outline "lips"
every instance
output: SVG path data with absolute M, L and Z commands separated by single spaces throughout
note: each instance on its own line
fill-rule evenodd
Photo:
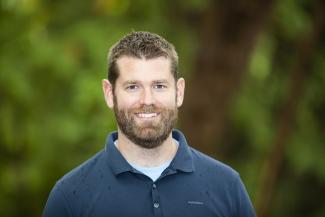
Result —
M 140 118 L 153 118 L 158 116 L 160 114 L 158 113 L 136 113 L 136 116 Z

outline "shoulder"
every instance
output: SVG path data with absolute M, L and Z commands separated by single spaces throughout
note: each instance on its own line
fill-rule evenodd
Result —
M 178 130 L 174 130 L 173 133 L 173 138 L 175 138 L 178 142 L 179 140 L 180 145 L 185 145 L 182 147 L 186 147 L 186 153 L 189 153 L 191 157 L 195 172 L 195 174 L 203 175 L 209 180 L 216 178 L 217 178 L 218 181 L 226 181 L 229 183 L 228 181 L 235 180 L 239 178 L 239 174 L 232 168 L 228 165 L 217 160 L 201 152 L 190 146 L 187 142 L 185 137 L 182 133 L 182 132 Z
M 230 166 L 205 154 L 191 147 L 190 148 L 195 168 L 196 171 L 209 177 L 213 179 L 213 178 L 217 178 L 219 180 L 223 180 L 226 182 L 233 182 L 238 179 L 239 179 L 239 173 Z
M 56 183 L 55 187 L 65 193 L 69 193 L 74 192 L 75 189 L 81 190 L 88 186 L 89 187 L 97 184 L 97 183 L 99 179 L 97 178 L 101 175 L 101 171 L 106 170 L 105 165 L 104 151 L 102 150 L 66 174 L 61 178 Z
M 57 181 L 50 194 L 47 201 L 46 206 L 43 212 L 43 217 L 62 216 L 79 216 L 81 208 L 86 206 L 88 198 L 91 198 L 93 191 L 100 182 L 97 177 L 101 170 L 103 170 L 103 165 L 105 164 L 103 156 L 104 152 L 105 151 L 101 151 L 74 169 L 69 172 Z

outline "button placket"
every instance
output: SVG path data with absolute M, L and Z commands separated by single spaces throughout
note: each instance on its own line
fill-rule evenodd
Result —
M 152 185 L 152 199 L 154 215 L 157 217 L 161 217 L 162 215 L 161 207 L 159 199 L 159 194 L 157 186 L 154 182 Z

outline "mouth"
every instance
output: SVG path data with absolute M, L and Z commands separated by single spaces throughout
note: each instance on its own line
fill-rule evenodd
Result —
M 138 113 L 134 114 L 137 115 L 135 116 L 141 119 L 151 119 L 156 117 L 159 116 L 160 113 Z

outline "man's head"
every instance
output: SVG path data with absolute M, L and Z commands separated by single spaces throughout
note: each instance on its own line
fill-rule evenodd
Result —
M 160 145 L 166 140 L 175 124 L 177 119 L 177 108 L 181 106 L 183 101 L 185 82 L 183 78 L 177 79 L 177 55 L 173 46 L 159 36 L 146 32 L 133 32 L 123 38 L 111 48 L 109 58 L 110 65 L 109 73 L 113 73 L 113 75 L 109 74 L 109 80 L 103 80 L 103 88 L 106 102 L 109 107 L 114 110 L 120 133 L 124 134 L 129 140 L 138 145 L 145 148 L 154 148 Z
M 153 33 L 145 32 L 139 31 L 141 32 L 132 32 L 128 34 L 111 47 L 108 56 L 108 79 L 112 85 L 114 92 L 116 79 L 119 77 L 119 69 L 116 62 L 120 57 L 125 56 L 133 57 L 138 58 L 151 59 L 159 57 L 165 57 L 171 61 L 171 73 L 173 74 L 175 81 L 177 80 L 178 68 L 178 56 L 176 51 L 173 45 L 159 35 Z

